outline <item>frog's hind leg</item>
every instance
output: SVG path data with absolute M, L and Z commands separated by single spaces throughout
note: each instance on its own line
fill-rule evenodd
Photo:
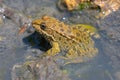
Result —
M 65 60 L 65 64 L 64 65 L 72 63 L 80 63 L 85 62 L 89 60 L 95 56 L 98 52 L 97 48 L 94 48 L 94 46 L 92 44 L 91 47 L 85 45 L 81 43 L 82 44 L 79 44 L 75 46 L 73 46 L 73 47 L 69 49 L 68 53 L 66 53 L 65 57 L 61 57 Z

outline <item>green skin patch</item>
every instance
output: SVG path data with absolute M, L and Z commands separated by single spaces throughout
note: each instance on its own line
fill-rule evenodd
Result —
M 80 3 L 79 5 L 79 9 L 82 10 L 87 8 L 92 4 L 90 2 L 86 2 L 84 3 Z
M 94 27 L 90 25 L 82 24 L 78 24 L 81 26 L 91 31 L 92 32 L 97 32 L 97 29 Z
M 95 9 L 101 11 L 100 7 L 97 5 L 91 2 L 83 2 L 85 3 L 80 3 L 79 6 L 79 10 L 88 9 Z
M 89 32 L 93 34 L 95 38 L 100 38 L 100 35 L 98 34 L 98 30 L 94 27 L 90 25 L 83 24 L 79 24 L 76 26 L 80 26 L 88 30 L 89 30 Z

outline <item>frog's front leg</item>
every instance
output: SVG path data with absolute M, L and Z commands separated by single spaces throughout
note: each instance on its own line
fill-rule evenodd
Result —
M 54 41 L 52 43 L 51 41 L 52 48 L 48 50 L 48 51 L 43 54 L 45 56 L 55 56 L 58 52 L 59 54 L 60 50 L 58 42 Z

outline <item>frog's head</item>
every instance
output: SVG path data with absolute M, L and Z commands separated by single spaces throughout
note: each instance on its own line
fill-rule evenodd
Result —
M 45 35 L 51 37 L 53 37 L 50 35 L 53 35 L 54 28 L 54 24 L 58 21 L 56 19 L 48 16 L 44 16 L 41 18 L 39 18 L 32 21 L 32 25 L 35 29 L 36 31 L 43 35 Z

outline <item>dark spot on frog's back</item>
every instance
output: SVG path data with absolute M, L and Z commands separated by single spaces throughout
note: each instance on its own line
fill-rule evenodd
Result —
M 55 23 L 54 25 L 52 25 L 53 30 L 56 26 Z
M 76 30 L 76 27 L 71 28 L 74 30 Z
M 64 44 L 67 44 L 67 41 L 64 41 Z
M 68 35 L 70 33 L 72 32 L 69 30 L 67 30 Z
M 80 36 L 80 32 L 79 34 L 77 31 L 76 36 Z
M 60 40 L 63 38 L 59 37 L 59 41 Z
M 59 27 L 63 27 L 62 24 L 59 24 Z
M 61 28 L 60 31 L 64 32 L 63 31 L 65 30 Z

